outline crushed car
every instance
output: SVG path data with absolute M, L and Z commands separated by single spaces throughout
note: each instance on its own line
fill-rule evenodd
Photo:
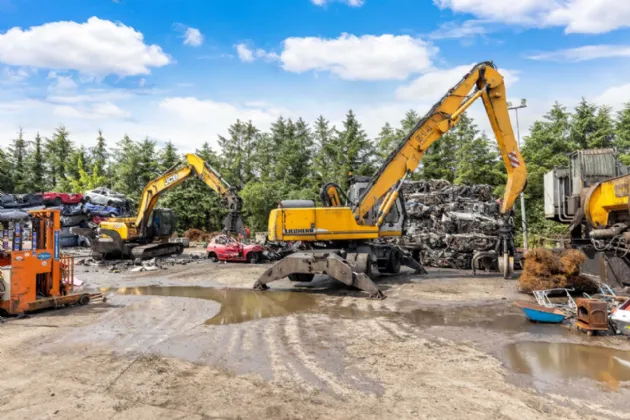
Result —
M 213 261 L 242 262 L 257 263 L 262 260 L 264 248 L 260 245 L 256 244 L 245 244 L 234 239 L 227 235 L 218 235 L 211 239 L 206 246 L 206 257 Z

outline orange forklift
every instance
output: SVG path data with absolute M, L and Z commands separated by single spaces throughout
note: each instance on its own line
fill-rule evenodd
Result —
M 3 245 L 0 249 L 0 313 L 12 315 L 21 315 L 26 312 L 75 304 L 86 305 L 91 299 L 103 296 L 99 294 L 73 293 L 74 287 L 74 257 L 60 253 L 60 210 L 38 210 L 28 212 L 27 219 L 15 219 L 11 221 L 3 221 Z M 7 224 L 12 227 L 12 240 L 7 240 Z

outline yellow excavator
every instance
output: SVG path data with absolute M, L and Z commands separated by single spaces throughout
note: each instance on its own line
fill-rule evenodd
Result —
M 184 160 L 174 165 L 144 187 L 136 218 L 113 218 L 102 222 L 97 230 L 78 228 L 72 228 L 72 232 L 87 237 L 95 259 L 113 257 L 149 259 L 158 256 L 183 253 L 183 243 L 170 243 L 169 239 L 175 230 L 176 214 L 170 209 L 155 208 L 161 193 L 180 184 L 192 176 L 196 175 L 223 198 L 229 212 L 224 221 L 224 231 L 228 233 L 245 233 L 241 216 L 242 200 L 235 189 L 228 184 L 217 171 L 201 158 L 193 154 L 187 154 Z
M 353 185 L 345 196 L 335 184 L 327 184 L 322 188 L 323 207 L 316 207 L 312 200 L 282 201 L 277 209 L 271 210 L 268 223 L 268 239 L 274 241 L 301 241 L 305 250 L 290 255 L 279 261 L 263 273 L 253 287 L 258 290 L 266 290 L 269 282 L 286 277 L 295 281 L 311 281 L 315 274 L 326 274 L 346 284 L 368 292 L 371 298 L 384 298 L 383 294 L 369 277 L 376 267 L 380 272 L 397 273 L 403 264 L 420 270 L 417 264 L 398 246 L 378 240 L 384 236 L 401 236 L 404 211 L 399 194 L 405 180 L 418 166 L 426 150 L 458 122 L 462 114 L 478 99 L 482 99 L 498 144 L 507 172 L 507 183 L 501 209 L 506 226 L 500 230 L 501 248 L 498 253 L 500 269 L 506 272 L 512 267 L 515 249 L 509 224 L 509 213 L 515 200 L 525 187 L 527 174 L 525 165 L 514 136 L 508 109 L 504 80 L 492 62 L 484 62 L 477 65 L 430 110 L 401 142 L 370 180 Z

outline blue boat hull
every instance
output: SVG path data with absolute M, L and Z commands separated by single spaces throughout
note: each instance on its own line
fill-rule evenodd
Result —
M 561 323 L 567 316 L 555 313 L 544 312 L 539 310 L 528 308 L 521 307 L 522 311 L 523 310 L 527 318 L 532 321 L 546 323 Z

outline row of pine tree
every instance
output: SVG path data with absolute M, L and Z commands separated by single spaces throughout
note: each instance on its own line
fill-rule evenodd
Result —
M 218 170 L 229 183 L 241 190 L 247 224 L 255 230 L 265 230 L 268 212 L 282 199 L 317 199 L 320 186 L 332 181 L 347 189 L 350 174 L 371 175 L 418 122 L 420 116 L 411 109 L 395 127 L 387 123 L 376 138 L 370 140 L 352 111 L 348 112 L 341 126 L 335 128 L 322 116 L 311 124 L 300 118 L 296 120 L 280 118 L 266 131 L 260 130 L 250 122 L 238 121 L 231 125 L 226 136 L 218 136 L 218 153 L 205 143 L 195 152 Z M 105 186 L 138 199 L 146 183 L 181 160 L 182 155 L 170 141 L 160 148 L 150 139 L 135 141 L 126 136 L 112 144 L 99 129 L 94 148 L 77 147 L 66 128 L 61 126 L 49 137 L 42 138 L 39 133 L 32 139 L 26 139 L 21 129 L 8 150 L 0 150 L 0 190 L 7 193 L 25 193 L 51 190 L 81 192 L 100 186 Z M 630 165 L 630 104 L 614 115 L 609 106 L 597 106 L 583 99 L 572 113 L 557 102 L 543 119 L 534 123 L 521 148 L 530 174 L 526 194 L 529 226 L 532 232 L 544 234 L 562 229 L 544 220 L 542 214 L 543 174 L 554 167 L 568 164 L 567 153 L 584 148 L 616 147 L 625 163 Z M 440 178 L 463 184 L 486 183 L 496 187 L 496 193 L 501 194 L 505 178 L 505 171 L 494 142 L 479 130 L 473 119 L 465 115 L 458 124 L 428 150 L 414 179 Z M 180 229 L 195 228 L 214 231 L 220 228 L 224 210 L 218 197 L 196 178 L 166 193 L 160 203 L 177 211 Z

